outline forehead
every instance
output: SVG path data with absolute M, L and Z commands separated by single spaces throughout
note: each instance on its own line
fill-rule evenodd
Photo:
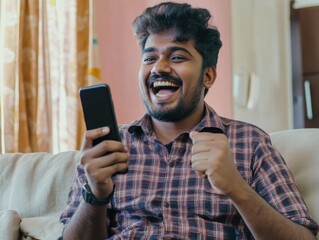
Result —
M 177 35 L 172 31 L 165 31 L 167 32 L 163 32 L 149 35 L 145 43 L 144 50 L 151 48 L 155 50 L 161 51 L 174 46 L 181 47 L 186 49 L 190 52 L 195 54 L 199 54 L 195 48 L 195 44 L 194 40 L 182 41 L 178 41 L 177 39 Z

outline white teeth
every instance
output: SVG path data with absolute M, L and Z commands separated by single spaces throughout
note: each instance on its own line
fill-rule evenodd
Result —
M 157 81 L 153 83 L 153 86 L 156 87 L 166 87 L 164 86 L 173 87 L 178 87 L 178 85 L 172 82 L 166 81 Z
M 156 93 L 157 98 L 158 97 L 163 97 L 161 98 L 169 96 L 171 94 L 164 94 Z

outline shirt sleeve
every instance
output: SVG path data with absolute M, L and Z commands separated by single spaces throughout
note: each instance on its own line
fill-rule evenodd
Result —
M 316 235 L 318 231 L 318 225 L 310 216 L 304 201 L 301 196 L 294 181 L 293 177 L 284 160 L 276 148 L 272 146 L 269 135 L 265 135 L 257 145 L 254 156 L 253 163 L 253 173 L 254 173 L 252 186 L 262 198 L 266 200 L 270 205 L 276 209 L 286 217 L 296 223 L 306 227 Z
M 63 213 L 61 214 L 60 218 L 60 222 L 64 223 L 62 224 L 67 224 L 68 222 L 74 214 L 79 205 L 82 200 L 82 186 L 86 180 L 86 179 L 83 167 L 79 164 L 77 166 L 75 177 L 68 196 L 67 206 Z

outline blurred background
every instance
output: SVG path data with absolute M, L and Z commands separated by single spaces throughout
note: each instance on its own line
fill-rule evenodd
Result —
M 0 152 L 28 152 L 41 151 L 58 152 L 66 150 L 79 149 L 85 129 L 78 91 L 80 87 L 104 82 L 110 84 L 118 123 L 128 123 L 142 116 L 145 111 L 138 89 L 137 76 L 140 63 L 140 52 L 131 30 L 131 23 L 145 8 L 164 1 L 154 0 L 134 0 L 134 4 L 125 0 L 42 0 L 8 1 L 0 0 Z M 253 123 L 268 132 L 297 128 L 319 128 L 319 34 L 317 30 L 319 22 L 319 0 L 266 0 L 187 0 L 178 2 L 186 2 L 195 6 L 209 9 L 213 16 L 212 23 L 219 29 L 223 43 L 217 66 L 217 80 L 206 97 L 206 101 L 222 116 Z

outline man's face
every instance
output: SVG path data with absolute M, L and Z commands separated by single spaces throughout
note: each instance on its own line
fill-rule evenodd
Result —
M 195 48 L 192 40 L 184 43 L 175 41 L 175 34 L 170 31 L 158 34 L 151 34 L 146 41 L 145 47 L 142 53 L 142 60 L 139 75 L 139 86 L 142 97 L 149 114 L 156 119 L 161 121 L 174 122 L 183 119 L 191 114 L 203 103 L 204 95 L 204 86 L 203 81 L 204 75 L 202 65 L 202 58 Z

